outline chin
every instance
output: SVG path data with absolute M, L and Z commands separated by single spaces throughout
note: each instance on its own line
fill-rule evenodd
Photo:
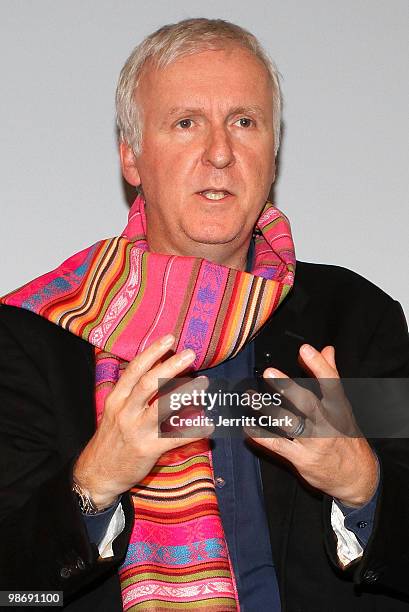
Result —
M 233 233 L 219 232 L 221 233 L 202 233 L 204 232 L 196 234 L 190 234 L 189 238 L 190 237 L 194 242 L 205 245 L 219 245 L 228 244 L 234 241 L 237 236 L 237 232 Z
M 243 226 L 229 227 L 217 225 L 212 225 L 206 224 L 206 226 L 201 225 L 201 227 L 191 228 L 185 230 L 186 235 L 194 242 L 206 245 L 228 244 L 234 241 L 240 234 Z

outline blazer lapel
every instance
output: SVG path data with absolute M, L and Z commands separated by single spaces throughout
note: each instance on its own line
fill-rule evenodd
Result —
M 60 407 L 59 413 L 61 417 L 60 427 L 64 429 L 64 435 L 60 437 L 62 448 L 60 450 L 62 455 L 72 456 L 73 452 L 79 453 L 93 435 L 96 425 L 95 406 L 94 395 L 95 391 L 94 372 L 94 349 L 90 344 L 67 331 L 53 325 L 47 339 L 49 344 L 55 342 L 54 361 L 49 364 L 50 374 L 49 379 L 55 399 Z
M 292 377 L 305 377 L 305 372 L 298 363 L 298 354 L 300 346 L 311 339 L 305 337 L 305 332 L 302 325 L 302 315 L 309 302 L 308 294 L 298 281 L 289 296 L 274 314 L 255 340 L 255 376 L 262 376 L 263 372 L 268 366 L 272 366 Z M 281 458 L 258 448 L 256 452 L 260 459 L 260 464 L 265 502 L 274 562 L 277 566 L 279 581 L 283 582 L 284 574 L 279 568 L 286 568 L 286 556 L 288 539 L 297 491 L 297 483 L 292 466 Z M 284 588 L 280 585 L 281 594 L 285 592 Z

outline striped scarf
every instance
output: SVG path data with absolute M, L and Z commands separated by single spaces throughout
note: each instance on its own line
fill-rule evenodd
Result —
M 281 302 L 293 284 L 295 255 L 288 221 L 279 210 L 267 201 L 256 225 L 253 273 L 242 272 L 198 258 L 149 253 L 146 238 L 146 223 L 143 198 L 138 197 L 130 210 L 128 224 L 121 236 L 101 241 L 71 257 L 55 270 L 6 295 L 0 302 L 30 310 L 93 344 L 95 348 L 96 366 L 95 398 L 98 424 L 102 417 L 105 400 L 127 362 L 161 336 L 171 332 L 176 338 L 176 351 L 192 348 L 197 356 L 192 368 L 198 370 L 212 367 L 234 356 L 251 340 Z M 214 486 L 209 440 L 200 440 L 164 454 L 150 473 L 130 491 L 135 513 L 135 520 L 125 560 L 119 570 L 124 610 L 147 610 L 151 611 L 192 610 L 219 612 L 239 609 L 236 586 L 223 531 Z

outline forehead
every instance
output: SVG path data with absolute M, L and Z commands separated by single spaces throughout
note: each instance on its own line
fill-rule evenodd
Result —
M 164 111 L 170 107 L 181 106 L 191 107 L 195 105 L 225 107 L 232 106 L 266 106 L 266 110 L 272 106 L 272 85 L 267 69 L 261 61 L 248 50 L 236 45 L 225 48 L 202 51 L 180 57 L 164 68 L 157 68 L 148 64 L 141 75 L 136 93 L 137 102 L 141 104 L 144 115 Z

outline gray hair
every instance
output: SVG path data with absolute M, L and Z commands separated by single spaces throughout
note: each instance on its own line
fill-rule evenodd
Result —
M 238 25 L 219 19 L 194 18 L 181 21 L 175 24 L 165 25 L 145 38 L 132 52 L 121 71 L 116 93 L 116 107 L 117 123 L 120 141 L 131 146 L 136 156 L 141 151 L 142 139 L 142 114 L 136 102 L 134 94 L 144 69 L 148 61 L 153 63 L 157 68 L 163 68 L 179 58 L 185 56 L 211 49 L 221 49 L 227 44 L 236 44 L 248 50 L 261 61 L 267 70 L 270 78 L 273 90 L 273 125 L 275 154 L 279 148 L 281 116 L 281 98 L 278 72 L 275 66 L 255 36 Z

